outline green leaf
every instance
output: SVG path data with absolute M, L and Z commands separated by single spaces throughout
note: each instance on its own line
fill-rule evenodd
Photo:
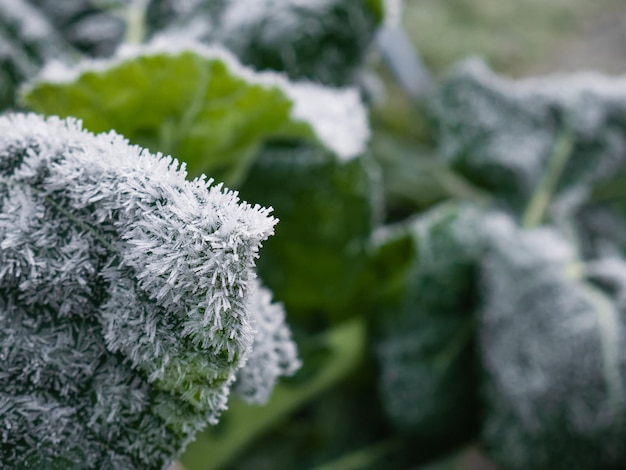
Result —
M 372 174 L 376 170 L 367 159 L 357 159 L 347 162 L 339 162 L 332 156 L 314 147 L 284 143 L 267 146 L 258 157 L 240 191 L 242 198 L 271 206 L 281 222 L 273 241 L 264 244 L 263 256 L 258 265 L 259 272 L 264 281 L 273 291 L 277 299 L 284 303 L 291 316 L 305 315 L 307 323 L 314 319 L 309 314 L 320 310 L 336 321 L 359 313 L 348 309 L 349 303 L 353 298 L 367 260 L 366 249 L 371 230 L 376 224 L 380 204 L 376 197 L 381 188 Z
M 443 85 L 431 103 L 437 128 L 440 153 L 459 171 L 472 181 L 492 191 L 519 213 L 530 207 L 532 226 L 541 221 L 545 213 L 556 206 L 552 201 L 575 200 L 577 206 L 592 185 L 609 176 L 622 165 L 626 140 L 623 123 L 626 116 L 626 82 L 620 78 L 611 78 L 592 74 L 529 80 L 516 82 L 496 76 L 481 63 L 471 61 L 461 66 Z
M 212 37 L 236 53 L 243 62 L 261 70 L 273 70 L 285 72 L 291 78 L 304 78 L 330 85 L 346 85 L 354 82 L 356 73 L 364 60 L 370 45 L 385 14 L 385 8 L 380 0 L 338 0 L 303 2 L 291 0 L 280 2 L 268 0 L 256 0 L 253 7 L 247 0 L 234 0 L 226 7 L 216 23 L 217 30 Z
M 407 226 L 404 237 L 409 239 L 413 246 L 407 255 L 412 262 L 405 275 L 403 288 L 394 287 L 397 297 L 387 296 L 377 312 L 380 329 L 376 342 L 376 352 L 380 369 L 379 387 L 383 404 L 392 424 L 399 429 L 435 446 L 437 450 L 469 438 L 476 430 L 477 381 L 473 348 L 476 327 L 474 318 L 475 302 L 474 267 L 480 251 L 480 211 L 472 207 L 451 203 L 435 208 Z M 389 256 L 384 242 L 379 249 L 380 256 Z M 397 235 L 390 240 L 397 245 L 402 239 Z
M 366 115 L 355 90 L 330 90 L 310 84 L 292 84 L 275 74 L 258 74 L 239 65 L 231 55 L 219 48 L 206 48 L 194 43 L 183 47 L 171 46 L 164 41 L 123 52 L 114 60 L 86 63 L 70 70 L 50 68 L 24 91 L 24 99 L 30 107 L 41 113 L 81 118 L 88 129 L 98 132 L 114 129 L 134 143 L 175 156 L 186 163 L 190 175 L 204 173 L 233 185 L 241 179 L 261 143 L 269 137 L 300 138 L 321 142 L 343 158 L 350 158 L 362 152 L 369 134 Z
M 484 372 L 484 412 L 483 439 L 488 453 L 506 469 L 602 469 L 623 468 L 626 464 L 626 454 L 623 443 L 626 438 L 626 396 L 624 389 L 626 374 L 626 358 L 623 292 L 626 285 L 626 263 L 622 260 L 616 277 L 613 268 L 589 265 L 585 271 L 594 276 L 587 279 L 581 277 L 580 263 L 568 242 L 551 228 L 522 232 L 508 216 L 498 215 L 484 224 L 491 238 L 488 252 L 481 263 L 483 304 L 480 315 L 480 351 Z

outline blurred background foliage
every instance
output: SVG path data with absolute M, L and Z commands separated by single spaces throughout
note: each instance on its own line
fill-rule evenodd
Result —
M 594 69 L 611 73 L 623 73 L 626 68 L 625 36 L 626 6 L 618 0 L 591 2 L 580 0 L 525 0 L 514 2 L 495 0 L 405 0 L 402 18 L 405 31 L 431 77 L 439 81 L 455 63 L 469 56 L 482 56 L 497 72 L 514 77 L 525 77 L 555 72 Z M 496 467 L 473 442 L 479 406 L 470 392 L 457 406 L 471 407 L 463 426 L 455 416 L 454 433 L 443 425 L 444 439 L 437 435 L 437 425 L 425 418 L 422 423 L 435 438 L 414 438 L 415 434 L 390 425 L 379 396 L 373 393 L 378 375 L 369 352 L 352 372 L 343 377 L 339 384 L 329 388 L 251 443 L 243 454 L 223 468 L 236 469 L 306 468 L 318 470 L 392 469 L 463 470 L 492 470 Z M 393 223 L 423 212 L 449 197 L 480 201 L 484 194 L 448 168 L 434 154 L 434 144 L 430 125 L 419 100 L 411 100 L 380 54 L 380 49 L 371 51 L 369 66 L 381 83 L 375 83 L 370 110 L 373 134 L 370 150 L 381 167 L 386 204 L 386 222 Z M 398 298 L 393 278 L 401 283 L 407 259 L 406 239 L 400 237 L 395 244 L 385 245 L 382 265 L 376 265 L 376 272 L 387 279 L 387 299 Z M 465 394 L 463 379 L 456 377 L 457 382 L 446 380 L 439 390 Z M 440 403 L 414 403 L 426 416 L 433 407 L 444 406 L 446 398 Z M 455 366 L 471 377 L 473 373 L 466 357 Z M 305 363 L 316 363 L 307 357 L 309 338 L 301 337 Z M 294 309 L 293 324 L 298 329 L 298 309 Z M 413 410 L 405 408 L 404 413 L 410 422 Z M 348 309 L 363 307 L 353 299 Z M 402 418 L 404 404 L 400 403 L 396 413 Z M 422 381 L 428 376 L 421 371 L 416 373 Z M 318 317 L 317 328 L 324 328 L 324 322 Z M 418 292 L 429 292 L 427 283 Z M 446 411 L 458 414 L 453 405 Z M 360 315 L 354 310 L 347 315 Z M 603 192 L 602 185 L 595 191 Z

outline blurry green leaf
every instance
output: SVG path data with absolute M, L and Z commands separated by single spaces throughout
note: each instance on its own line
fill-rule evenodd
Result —
M 46 59 L 58 54 L 64 49 L 64 45 L 54 28 L 43 13 L 29 4 L 26 0 L 2 0 L 0 4 L 0 110 L 15 106 L 15 92 L 20 83 L 35 74 Z
M 484 225 L 490 236 L 489 250 L 482 262 L 482 297 L 484 302 L 480 316 L 480 350 L 485 380 L 483 439 L 489 454 L 506 469 L 577 469 L 586 470 L 624 468 L 626 461 L 624 442 L 626 438 L 626 396 L 624 389 L 626 374 L 626 354 L 623 315 L 623 293 L 626 286 L 626 264 L 621 263 L 620 276 L 607 276 L 607 268 L 595 269 L 593 284 L 581 278 L 580 264 L 568 242 L 552 229 L 521 231 L 508 216 L 495 216 Z M 606 288 L 618 281 L 620 290 Z
M 392 423 L 401 430 L 440 447 L 445 447 L 471 437 L 477 424 L 477 388 L 473 349 L 475 330 L 474 266 L 480 250 L 480 211 L 474 208 L 457 204 L 445 204 L 427 213 L 407 228 L 406 236 L 412 240 L 415 254 L 405 277 L 404 287 L 396 299 L 388 297 L 378 314 L 381 328 L 376 347 L 381 373 L 379 385 L 383 404 Z M 378 252 L 386 257 L 384 243 Z M 394 243 L 400 242 L 396 235 Z
M 277 299 L 284 303 L 291 317 L 320 310 L 329 313 L 337 320 L 361 313 L 349 310 L 349 301 L 353 298 L 358 281 L 366 262 L 366 246 L 372 229 L 377 222 L 378 199 L 376 195 L 380 190 L 366 159 L 357 159 L 347 162 L 339 162 L 329 154 L 311 146 L 274 144 L 265 148 L 256 160 L 240 190 L 242 198 L 273 207 L 280 224 L 273 241 L 264 245 L 262 258 L 258 264 L 259 273 L 266 284 L 271 287 Z
M 269 137 L 299 137 L 322 143 L 346 159 L 362 152 L 369 133 L 365 112 L 354 90 L 330 90 L 310 84 L 292 84 L 275 74 L 257 74 L 240 66 L 230 54 L 220 48 L 206 48 L 195 44 L 187 47 L 171 46 L 165 40 L 129 51 L 122 50 L 114 60 L 88 63 L 72 69 L 49 68 L 25 90 L 25 100 L 31 108 L 41 113 L 79 117 L 90 131 L 99 132 L 115 129 L 134 143 L 175 156 L 186 163 L 190 175 L 206 174 L 233 185 L 241 178 L 260 144 Z
M 211 14 L 221 0 L 182 1 L 176 0 L 26 0 L 41 11 L 54 26 L 65 42 L 77 51 L 92 57 L 104 57 L 112 55 L 124 39 L 132 39 L 140 42 L 165 29 L 184 24 L 188 27 L 191 20 L 201 9 Z M 134 28 L 140 31 L 129 32 Z
M 626 81 L 620 78 L 614 79 L 592 74 L 569 77 L 556 77 L 513 82 L 496 76 L 480 63 L 473 61 L 465 64 L 445 82 L 433 100 L 432 108 L 437 126 L 440 153 L 459 171 L 472 181 L 493 191 L 520 213 L 538 189 L 545 192 L 545 174 L 549 175 L 550 197 L 580 199 L 580 192 L 589 190 L 592 184 L 609 176 L 622 164 L 626 143 L 624 124 L 626 113 Z
M 305 78 L 331 85 L 345 85 L 354 82 L 356 72 L 364 60 L 370 44 L 385 13 L 382 0 L 330 0 L 305 2 L 290 0 L 279 2 L 271 0 L 259 0 L 252 2 L 245 0 L 233 0 L 224 10 L 216 24 L 217 30 L 211 38 L 222 43 L 238 55 L 243 62 L 258 69 L 282 71 L 292 78 Z
M 126 26 L 123 16 L 123 9 L 128 7 L 128 3 L 123 0 L 26 0 L 37 8 L 50 22 L 63 40 L 77 50 L 92 56 L 108 55 L 112 53 L 123 38 Z M 154 4 L 162 0 L 153 0 Z

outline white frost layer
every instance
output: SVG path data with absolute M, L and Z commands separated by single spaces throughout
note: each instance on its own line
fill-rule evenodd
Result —
M 286 314 L 282 304 L 272 303 L 272 294 L 267 288 L 263 287 L 258 279 L 254 279 L 251 284 L 248 306 L 250 316 L 256 331 L 253 344 L 246 363 L 238 372 L 234 390 L 241 398 L 250 403 L 263 404 L 267 403 L 277 381 L 280 377 L 293 375 L 301 366 L 301 362 L 298 358 L 297 347 L 291 337 L 291 333 L 285 321 Z
M 477 78 L 484 83 L 488 83 L 489 87 L 507 95 L 511 95 L 520 99 L 544 98 L 569 104 L 577 100 L 584 100 L 586 95 L 593 95 L 608 100 L 622 101 L 626 100 L 626 76 L 610 76 L 594 71 L 583 71 L 572 74 L 554 74 L 541 77 L 535 77 L 518 80 L 509 79 L 496 75 L 482 60 L 472 59 L 462 63 L 460 67 L 463 73 Z
M 35 80 L 26 85 L 26 89 L 39 82 L 60 83 L 71 83 L 87 72 L 101 72 L 112 68 L 126 61 L 141 57 L 159 54 L 179 55 L 188 51 L 209 60 L 218 60 L 224 62 L 231 73 L 251 83 L 280 89 L 293 101 L 292 116 L 295 120 L 300 120 L 309 124 L 321 142 L 343 160 L 348 160 L 358 156 L 365 151 L 370 135 L 367 112 L 356 88 L 333 89 L 308 82 L 291 82 L 284 75 L 274 72 L 258 72 L 241 64 L 233 54 L 219 45 L 206 46 L 181 35 L 169 35 L 156 38 L 146 45 L 123 45 L 111 59 L 84 60 L 75 66 L 68 66 L 58 61 L 50 62 Z

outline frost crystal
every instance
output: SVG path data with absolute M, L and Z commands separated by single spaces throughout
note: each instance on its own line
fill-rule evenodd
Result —
M 0 426 L 2 439 L 1 462 L 12 468 L 163 468 L 177 455 L 197 430 L 216 419 L 225 406 L 229 389 L 253 344 L 255 327 L 247 307 L 255 260 L 262 241 L 272 234 L 276 221 L 266 209 L 240 202 L 236 194 L 201 178 L 189 181 L 177 161 L 131 145 L 116 133 L 94 135 L 82 130 L 79 121 L 18 114 L 0 116 L 0 376 Z M 268 378 L 276 376 L 276 365 L 269 364 Z
M 296 372 L 301 364 L 297 356 L 296 344 L 291 339 L 291 333 L 285 322 L 285 313 L 281 304 L 271 304 L 271 292 L 255 280 L 251 289 L 249 309 L 253 325 L 256 331 L 252 351 L 245 366 L 239 370 L 234 390 L 239 395 L 248 402 L 261 404 L 266 403 L 277 379 L 281 376 L 289 376 Z

